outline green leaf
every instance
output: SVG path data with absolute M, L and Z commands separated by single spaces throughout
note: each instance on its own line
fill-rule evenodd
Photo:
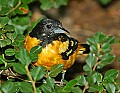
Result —
M 96 42 L 100 44 L 103 43 L 106 39 L 106 35 L 101 32 L 98 32 L 93 36 Z
M 15 50 L 11 48 L 5 50 L 5 54 L 8 56 L 13 56 L 15 54 Z
M 63 64 L 57 64 L 53 66 L 52 67 L 50 70 L 49 76 L 52 77 L 56 77 L 63 69 Z
M 115 36 L 108 36 L 106 41 L 104 42 L 111 44 L 113 44 L 115 41 Z
M 108 64 L 112 63 L 115 57 L 116 56 L 114 56 L 111 54 L 107 54 L 103 55 L 101 59 L 101 63 L 97 66 L 97 68 L 101 68 L 107 65 Z
M 0 40 L 0 47 L 5 47 L 6 45 L 10 45 L 11 44 L 11 40 L 7 38 L 6 38 L 2 40 Z
M 46 70 L 43 66 L 39 66 L 34 68 L 30 71 L 31 73 L 31 74 L 34 80 L 37 81 L 43 78 L 45 73 L 45 69 Z
M 87 64 L 83 66 L 83 70 L 87 72 L 91 72 L 92 71 L 92 67 L 91 69 Z
M 22 6 L 21 4 L 15 12 L 19 14 L 28 14 L 29 9 L 27 5 L 26 4 L 22 4 Z
M 53 3 L 51 1 L 45 0 L 40 0 L 41 4 L 40 8 L 41 6 L 41 9 L 46 10 L 48 10 L 53 7 Z
M 93 37 L 89 37 L 88 39 L 87 37 L 87 43 L 90 45 L 96 45 L 97 44 L 94 38 Z
M 10 81 L 6 81 L 2 86 L 1 88 L 4 93 L 15 93 L 15 92 L 17 88 L 15 84 L 16 83 L 14 83 Z
M 68 4 L 68 0 L 55 0 L 56 6 L 54 3 L 54 7 L 57 8 L 58 8 L 63 5 L 67 5 Z
M 31 59 L 30 55 L 26 49 L 22 48 L 21 48 L 18 53 L 15 54 L 16 58 L 24 65 L 28 65 L 27 66 L 31 63 Z
M 64 92 L 66 93 L 71 92 L 72 87 L 73 87 L 77 84 L 77 80 L 73 79 L 75 80 L 70 80 L 63 89 L 63 93 Z
M 26 74 L 25 66 L 22 64 L 18 63 L 14 63 L 13 66 L 14 71 L 15 71 L 20 74 Z
M 97 44 L 95 45 L 91 45 L 90 48 L 91 53 L 95 53 L 95 55 L 98 51 L 98 47 Z
M 97 61 L 97 59 L 95 55 L 91 53 L 87 56 L 86 61 L 87 65 L 91 68 L 94 66 Z
M 23 3 L 27 4 L 33 1 L 34 0 L 22 0 Z
M 33 47 L 30 51 L 31 56 L 33 54 L 39 54 L 42 50 L 42 46 L 37 46 Z
M 104 86 L 108 92 L 109 93 L 115 93 L 116 88 L 114 84 L 112 83 L 107 82 L 103 84 L 105 85 Z
M 4 63 L 4 59 L 2 55 L 0 55 L 0 64 L 3 64 Z
M 81 89 L 79 88 L 81 87 L 72 87 L 72 93 L 83 93 Z
M 99 3 L 104 6 L 105 6 L 112 2 L 112 0 L 99 0 Z
M 2 15 L 7 15 L 11 8 L 6 6 L 3 6 L 0 12 L 0 15 L 4 16 Z
M 31 84 L 27 82 L 20 82 L 18 83 L 20 91 L 23 93 L 33 93 L 33 89 Z
M 68 4 L 68 0 L 56 0 L 52 1 L 48 0 L 40 0 L 41 4 L 40 8 L 41 6 L 41 9 L 46 10 L 48 10 L 53 7 L 56 8 L 58 8 L 63 5 L 67 5 Z
M 46 84 L 53 89 L 54 89 L 55 84 L 55 80 L 53 78 L 49 77 L 46 79 Z
M 2 28 L 8 23 L 9 19 L 7 16 L 5 17 L 0 17 L 0 28 Z
M 16 37 L 17 36 L 15 32 L 13 33 L 6 33 L 6 35 L 9 39 L 14 40 Z
M 41 88 L 43 92 L 44 93 L 52 93 L 52 91 L 51 87 L 47 86 L 49 85 L 43 84 L 42 83 Z
M 77 80 L 78 85 L 83 86 L 85 86 L 86 82 L 87 82 L 84 76 L 82 74 L 81 76 L 77 76 L 75 79 Z
M 102 81 L 102 76 L 103 78 L 102 74 L 98 73 L 99 72 L 95 72 L 92 76 L 93 82 L 96 83 L 96 81 L 99 85 Z
M 110 82 L 114 82 L 114 80 L 118 75 L 119 71 L 114 69 L 111 69 L 106 72 L 103 80 L 106 81 L 106 80 Z
M 38 54 L 42 51 L 42 47 L 40 46 L 36 46 L 34 47 L 30 50 L 30 54 L 31 56 L 32 62 L 35 62 L 38 58 Z
M 110 44 L 106 43 L 104 43 L 101 47 L 103 53 L 107 53 L 111 52 L 112 48 L 111 50 Z
M 23 35 L 18 35 L 15 40 L 18 42 L 23 42 L 25 40 L 25 36 Z
M 6 31 L 14 31 L 15 29 L 13 25 L 6 25 L 5 28 Z
M 88 90 L 88 92 L 91 92 L 89 93 L 93 92 L 97 92 L 102 93 L 102 92 L 104 89 L 105 88 L 101 85 L 91 85 Z

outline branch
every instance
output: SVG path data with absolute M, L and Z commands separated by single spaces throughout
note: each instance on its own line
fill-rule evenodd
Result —
M 35 82 L 33 81 L 32 77 L 28 68 L 28 66 L 25 66 L 26 72 L 27 72 L 27 76 L 28 76 L 32 84 L 34 91 L 34 93 L 37 93 L 36 90 Z

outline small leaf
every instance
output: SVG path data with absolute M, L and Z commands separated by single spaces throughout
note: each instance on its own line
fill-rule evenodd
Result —
M 13 56 L 15 54 L 15 50 L 11 48 L 5 50 L 5 54 L 8 56 Z
M 89 37 L 88 39 L 87 37 L 87 43 L 90 45 L 96 45 L 97 44 L 94 38 L 93 37 Z
M 81 87 L 72 87 L 72 93 L 83 93 L 81 89 L 79 88 Z
M 23 5 L 20 5 L 18 9 L 17 8 L 16 13 L 21 14 L 28 14 L 29 9 L 27 5 L 25 4 L 21 4 Z
M 42 84 L 41 87 L 41 88 L 43 92 L 44 93 L 52 93 L 52 89 L 47 85 L 46 84 Z
M 11 40 L 7 38 L 6 38 L 2 40 L 0 40 L 0 47 L 5 47 L 6 45 L 10 45 L 11 44 Z
M 2 55 L 0 55 L 0 64 L 3 64 L 4 63 L 4 59 Z
M 101 68 L 107 65 L 108 64 L 112 63 L 115 57 L 116 56 L 114 56 L 111 54 L 107 54 L 103 55 L 101 59 L 101 63 L 97 66 L 97 68 Z
M 71 92 L 72 87 L 73 87 L 77 84 L 77 80 L 70 80 L 63 89 L 63 91 L 67 93 L 70 92 Z
M 55 84 L 55 80 L 53 78 L 49 77 L 46 79 L 46 84 L 53 89 L 54 89 Z
M 16 83 L 14 83 L 10 81 L 6 81 L 2 86 L 1 88 L 4 93 L 15 93 L 15 92 L 17 88 L 15 84 Z
M 45 74 L 45 70 L 46 70 L 43 66 L 40 66 L 36 67 L 31 70 L 31 74 L 34 80 L 37 81 L 43 78 L 44 74 Z
M 104 81 L 107 80 L 111 82 L 114 82 L 114 80 L 118 75 L 119 71 L 114 69 L 110 69 L 112 70 L 108 70 L 105 74 L 104 79 Z
M 104 6 L 105 6 L 111 3 L 113 1 L 111 0 L 99 0 L 99 3 Z
M 94 66 L 97 61 L 97 59 L 95 55 L 91 53 L 87 56 L 86 61 L 87 65 L 91 68 Z
M 78 85 L 83 86 L 85 86 L 86 82 L 87 82 L 84 76 L 83 75 L 81 76 L 76 77 L 76 79 L 78 83 Z
M 13 68 L 17 73 L 22 74 L 26 74 L 25 66 L 22 64 L 18 63 L 14 63 Z
M 115 36 L 108 36 L 106 41 L 104 42 L 111 44 L 113 44 L 115 41 Z
M 112 83 L 107 82 L 103 84 L 105 85 L 104 86 L 108 92 L 109 93 L 115 93 L 116 88 L 114 84 Z
M 31 84 L 27 82 L 19 82 L 18 84 L 21 92 L 24 93 L 33 93 L 33 89 Z
M 102 92 L 104 89 L 105 88 L 101 85 L 91 85 L 88 90 L 88 92 L 91 92 L 89 93 L 93 92 L 97 92 L 102 93 Z
M 25 38 L 25 36 L 23 35 L 18 35 L 15 40 L 18 42 L 23 42 Z
M 42 46 L 37 46 L 33 47 L 30 51 L 31 56 L 33 54 L 39 54 L 42 50 Z
M 15 30 L 13 25 L 6 25 L 5 28 L 6 31 L 14 31 Z
M 106 39 L 106 35 L 101 32 L 98 32 L 93 36 L 96 42 L 100 44 L 103 43 Z
M 111 49 L 110 44 L 106 43 L 104 43 L 101 47 L 103 53 L 107 53 L 111 52 Z
M 93 71 L 92 70 L 92 68 L 90 68 L 87 64 L 83 66 L 84 71 L 89 72 Z
M 18 60 L 19 58 L 19 60 L 23 65 L 27 65 L 28 66 L 31 62 L 31 60 L 30 55 L 26 49 L 22 48 L 18 51 L 20 52 L 15 54 L 15 55 Z
M 33 1 L 34 0 L 22 0 L 23 3 L 27 4 Z
M 42 47 L 40 46 L 37 46 L 33 47 L 30 51 L 30 53 L 32 61 L 33 62 L 37 61 L 38 57 L 38 53 L 39 55 L 42 50 Z
M 4 27 L 4 26 L 8 23 L 9 19 L 6 15 L 6 17 L 0 17 L 0 28 Z
M 15 32 L 13 33 L 6 33 L 6 35 L 9 39 L 14 40 L 16 38 L 17 34 Z
M 56 77 L 63 69 L 63 64 L 59 64 L 52 66 L 52 68 L 50 70 L 49 76 L 52 77 Z

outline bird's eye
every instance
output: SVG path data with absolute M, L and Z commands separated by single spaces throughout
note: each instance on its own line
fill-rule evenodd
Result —
M 52 25 L 48 24 L 50 25 L 46 25 L 47 28 L 50 29 Z

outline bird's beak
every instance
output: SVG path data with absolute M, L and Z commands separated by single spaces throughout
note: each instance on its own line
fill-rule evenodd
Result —
M 63 28 L 58 27 L 60 28 L 55 29 L 54 32 L 57 33 L 68 33 L 70 32 Z

